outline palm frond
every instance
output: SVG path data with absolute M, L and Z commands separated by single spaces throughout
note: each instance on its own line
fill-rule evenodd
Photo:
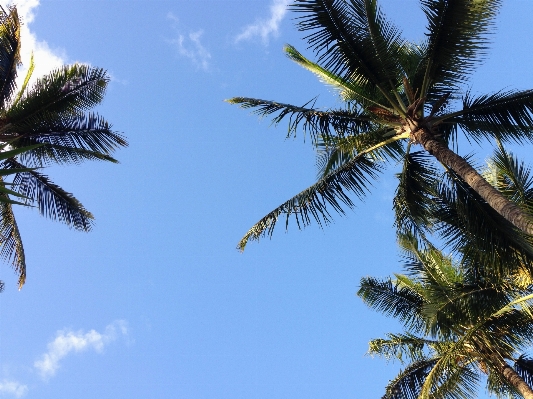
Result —
M 0 6 L 0 104 L 5 105 L 10 98 L 12 94 L 16 89 L 17 66 L 20 64 L 20 22 L 16 7 L 11 6 L 7 11 Z
M 486 389 L 493 395 L 498 399 L 522 399 L 523 397 L 519 393 L 516 388 L 509 383 L 510 382 L 497 372 L 491 372 L 487 374 L 487 385 Z
M 414 87 L 419 89 L 420 97 L 426 97 L 430 100 L 440 97 L 464 83 L 466 78 L 478 65 L 485 56 L 487 51 L 487 40 L 500 4 L 501 0 L 421 0 L 422 8 L 428 20 L 427 31 L 427 44 L 426 55 L 420 63 L 413 80 Z
M 416 152 L 414 153 L 409 153 L 405 158 L 402 172 L 397 175 L 399 182 L 393 202 L 393 208 L 395 212 L 395 224 L 400 234 L 404 234 L 408 232 L 417 236 L 431 230 L 432 221 L 432 217 L 434 213 L 434 198 L 436 194 L 439 175 L 430 158 L 423 152 Z
M 508 153 L 502 146 L 495 150 L 493 155 L 488 161 L 488 168 L 484 176 L 487 181 L 495 187 L 510 200 L 518 204 L 529 213 L 533 213 L 533 176 L 530 168 L 524 162 L 520 162 L 512 153 Z
M 388 99 L 389 105 L 395 107 L 397 102 L 388 94 L 395 91 L 398 77 L 399 65 L 396 52 L 401 46 L 403 42 L 400 37 L 398 30 L 388 23 L 374 1 L 370 0 L 353 0 L 349 2 L 337 0 L 296 0 L 291 7 L 294 11 L 305 14 L 298 18 L 298 30 L 311 33 L 305 38 L 318 56 L 318 60 L 327 70 L 348 80 L 356 82 L 362 87 L 374 85 L 378 87 L 383 95 Z
M 80 64 L 69 66 L 64 66 L 37 80 L 31 89 L 26 92 L 19 101 L 6 111 L 6 125 L 1 129 L 0 133 L 9 133 L 12 123 L 22 124 L 29 123 L 33 120 L 38 122 L 52 115 L 58 115 L 59 118 L 82 113 L 92 108 L 102 101 L 109 78 L 105 70 Z
M 62 222 L 78 230 L 85 231 L 91 231 L 93 217 L 74 196 L 49 180 L 50 179 L 46 176 L 33 170 L 26 172 L 18 173 L 13 180 L 17 192 L 28 198 L 31 202 L 36 204 L 41 214 L 45 216 Z M 12 168 L 22 168 L 25 166 L 12 158 L 3 162 L 3 167 Z
M 533 359 L 528 356 L 523 354 L 515 361 L 514 366 L 515 370 L 530 387 L 533 386 Z
M 19 230 L 13 213 L 12 206 L 9 202 L 9 197 L 4 193 L 0 193 L 0 223 L 0 256 L 12 264 L 13 267 L 18 276 L 19 289 L 24 285 L 26 278 L 26 267 L 24 250 Z
M 386 315 L 399 319 L 408 328 L 416 329 L 423 325 L 423 321 L 421 317 L 421 310 L 424 303 L 423 298 L 418 294 L 405 286 L 401 286 L 389 279 L 385 280 L 380 280 L 370 277 L 361 279 L 360 287 L 357 294 L 368 306 Z
M 301 127 L 305 133 L 309 133 L 314 143 L 318 136 L 338 136 L 343 137 L 349 135 L 357 135 L 368 131 L 374 128 L 368 115 L 356 109 L 349 108 L 345 110 L 329 110 L 323 111 L 313 108 L 306 108 L 313 100 L 305 104 L 301 107 L 271 101 L 249 98 L 236 97 L 225 101 L 234 104 L 239 104 L 241 108 L 255 108 L 254 113 L 262 117 L 268 116 L 276 114 L 272 120 L 273 124 L 277 124 L 287 117 L 289 118 L 288 136 L 295 136 L 298 127 Z
M 385 128 L 346 137 L 319 136 L 315 146 L 317 154 L 317 160 L 318 172 L 317 179 L 321 179 L 358 156 L 358 154 L 365 153 L 376 162 L 389 160 L 398 161 L 405 155 L 405 150 L 400 140 L 387 141 L 387 137 L 390 137 L 391 131 Z M 396 133 L 392 131 L 393 136 Z M 368 149 L 372 149 L 369 153 Z
M 110 156 L 117 148 L 128 145 L 123 136 L 111 130 L 111 125 L 102 117 L 92 113 L 85 115 L 70 115 L 60 118 L 45 114 L 40 114 L 40 119 L 35 118 L 31 120 L 12 124 L 13 134 L 16 139 L 11 145 L 16 148 L 38 143 L 43 145 L 35 150 L 25 152 L 20 159 L 38 166 L 52 162 L 59 163 L 78 163 L 85 160 L 105 160 L 117 162 Z M 4 136 L 9 139 L 10 134 Z
M 463 98 L 463 110 L 440 116 L 437 120 L 444 120 L 457 123 L 469 137 L 479 142 L 483 139 L 501 138 L 503 140 L 521 143 L 533 140 L 533 89 L 523 91 L 501 91 L 491 94 L 486 94 L 474 97 L 469 93 Z
M 494 277 L 498 275 L 504 276 L 517 271 L 509 269 L 522 265 L 530 263 L 533 255 L 533 248 L 528 239 L 482 200 L 468 185 L 452 172 L 448 171 L 439 188 L 438 205 L 434 218 L 439 221 L 435 230 L 444 241 L 452 250 L 462 254 L 463 258 L 471 264 L 478 268 L 484 265 L 490 265 L 490 269 L 485 267 L 484 271 L 493 273 Z
M 18 102 L 22 97 L 22 96 L 25 92 L 28 84 L 33 74 L 35 68 L 34 57 L 34 56 L 33 51 L 30 58 L 30 63 L 24 80 L 22 85 L 17 94 L 11 106 L 15 106 Z
M 403 363 L 407 360 L 411 362 L 421 361 L 425 355 L 424 350 L 435 345 L 439 345 L 437 341 L 430 340 L 418 337 L 412 334 L 387 334 L 387 339 L 374 339 L 369 342 L 369 349 L 367 353 L 370 355 L 375 355 L 383 357 L 388 360 L 395 358 Z
M 269 213 L 253 226 L 245 235 L 238 244 L 238 248 L 242 251 L 249 240 L 258 240 L 266 235 L 271 236 L 278 220 L 281 215 L 286 215 L 286 228 L 288 225 L 290 216 L 293 215 L 299 228 L 309 225 L 312 218 L 321 225 L 330 223 L 332 217 L 326 208 L 330 207 L 340 214 L 344 214 L 343 205 L 351 209 L 355 205 L 348 195 L 347 190 L 353 193 L 360 199 L 364 197 L 372 181 L 376 179 L 378 173 L 382 169 L 381 165 L 371 160 L 364 153 L 360 155 L 298 194 Z
M 431 358 L 417 361 L 412 363 L 399 373 L 397 377 L 390 381 L 386 388 L 386 392 L 382 399 L 418 399 L 421 388 L 427 376 L 438 360 L 438 358 Z
M 362 105 L 368 106 L 373 105 L 388 109 L 391 113 L 394 110 L 387 106 L 387 100 L 379 90 L 375 86 L 361 85 L 358 81 L 340 76 L 332 72 L 303 56 L 297 49 L 287 44 L 284 48 L 287 57 L 309 71 L 316 75 L 321 82 L 331 86 L 338 91 L 341 98 L 345 101 L 354 101 Z
M 479 373 L 474 370 L 471 365 L 461 366 L 453 364 L 446 372 L 441 373 L 437 386 L 434 386 L 432 392 L 426 396 L 423 388 L 420 399 L 469 399 L 475 396 L 479 381 Z M 438 361 L 436 366 L 438 368 Z
M 439 358 L 427 375 L 425 380 L 422 385 L 418 399 L 467 399 L 472 397 L 475 393 L 479 379 L 479 374 L 472 369 L 471 360 L 465 354 L 464 344 L 460 339 L 457 343 L 448 346 L 444 352 L 439 354 Z

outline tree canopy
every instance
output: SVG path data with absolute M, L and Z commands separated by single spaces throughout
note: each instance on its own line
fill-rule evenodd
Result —
M 18 68 L 21 64 L 20 53 L 20 20 L 15 6 L 6 9 L 0 8 L 0 142 L 4 151 L 0 157 L 0 177 L 2 185 L 0 189 L 0 256 L 11 262 L 19 277 L 19 288 L 24 284 L 26 277 L 26 264 L 21 235 L 17 225 L 12 205 L 18 203 L 37 207 L 42 215 L 61 222 L 79 231 L 90 231 L 92 224 L 93 216 L 76 197 L 55 183 L 46 175 L 41 172 L 42 167 L 52 164 L 76 164 L 90 160 L 101 160 L 117 163 L 112 154 L 115 150 L 127 145 L 125 138 L 113 130 L 109 122 L 91 110 L 102 101 L 109 79 L 107 72 L 103 69 L 81 64 L 64 66 L 36 80 L 32 87 L 28 86 L 33 70 L 33 58 L 22 86 L 18 89 L 16 81 Z M 14 201 L 10 196 L 18 197 L 19 201 Z M 8 174 L 11 181 L 3 180 Z
M 317 109 L 310 103 L 300 106 L 267 100 L 239 97 L 228 100 L 261 116 L 271 116 L 276 124 L 288 118 L 290 136 L 300 129 L 309 134 L 317 151 L 321 174 L 317 182 L 265 215 L 244 236 L 238 246 L 242 251 L 248 242 L 272 233 L 280 217 L 285 218 L 287 227 L 292 216 L 301 228 L 315 220 L 321 225 L 331 222 L 331 210 L 341 213 L 354 205 L 352 197 L 362 198 L 370 191 L 372 183 L 390 163 L 404 162 L 394 203 L 398 225 L 422 225 L 428 221 L 427 206 L 434 194 L 434 183 L 441 174 L 432 162 L 440 163 L 446 173 L 475 191 L 475 201 L 487 204 L 516 230 L 526 234 L 533 233 L 529 214 L 507 198 L 485 179 L 467 158 L 457 155 L 459 133 L 474 142 L 507 142 L 526 143 L 531 141 L 533 129 L 533 90 L 506 90 L 474 96 L 467 88 L 468 79 L 486 56 L 495 17 L 501 4 L 500 0 L 422 0 L 421 5 L 427 19 L 425 41 L 413 44 L 403 38 L 399 29 L 388 20 L 376 0 L 295 0 L 290 7 L 297 15 L 297 25 L 318 60 L 313 62 L 289 44 L 284 48 L 288 57 L 317 76 L 320 80 L 336 89 L 345 105 L 338 109 Z

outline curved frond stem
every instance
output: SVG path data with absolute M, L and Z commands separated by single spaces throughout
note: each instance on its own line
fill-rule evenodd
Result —
M 284 48 L 287 57 L 298 64 L 316 75 L 323 82 L 332 86 L 340 91 L 341 96 L 345 99 L 355 100 L 361 103 L 373 104 L 389 111 L 393 113 L 396 109 L 376 100 L 372 96 L 373 93 L 369 93 L 367 89 L 358 84 L 358 78 L 347 80 L 341 76 L 330 71 L 316 63 L 311 61 L 305 57 L 292 46 L 287 44 Z
M 393 33 L 386 38 L 381 35 L 379 48 L 374 47 L 372 36 L 368 26 L 369 12 L 377 9 L 370 4 L 359 1 L 348 2 L 331 0 L 296 0 L 292 7 L 294 11 L 307 14 L 299 18 L 298 26 L 301 31 L 314 31 L 307 36 L 308 42 L 319 55 L 319 62 L 324 61 L 324 67 L 337 75 L 343 75 L 350 78 L 360 75 L 362 84 L 375 86 L 394 109 L 398 112 L 402 111 L 383 86 L 383 82 L 387 82 L 392 75 L 396 75 L 390 59 L 394 59 L 391 49 L 395 43 L 399 48 L 398 39 L 393 30 L 389 29 Z M 375 26 L 385 27 L 385 20 L 377 20 L 373 17 Z M 380 57 L 387 60 L 387 67 L 380 63 Z M 378 33 L 374 31 L 374 40 Z
M 289 123 L 288 136 L 295 133 L 300 124 L 305 132 L 309 131 L 313 141 L 315 143 L 318 135 L 327 136 L 336 136 L 356 135 L 365 132 L 373 128 L 372 119 L 364 113 L 350 110 L 330 110 L 324 111 L 317 109 L 298 106 L 266 100 L 240 97 L 235 97 L 225 101 L 232 104 L 237 104 L 242 108 L 256 108 L 253 112 L 261 117 L 268 116 L 276 113 L 280 113 L 272 119 L 272 123 L 277 124 L 281 122 L 285 117 L 289 117 Z
M 250 229 L 240 241 L 237 248 L 243 252 L 248 240 L 257 240 L 267 234 L 271 236 L 275 225 L 280 215 L 286 214 L 286 228 L 291 214 L 295 216 L 297 224 L 301 228 L 310 224 L 311 217 L 321 225 L 330 223 L 330 215 L 327 209 L 327 205 L 331 206 L 338 214 L 345 214 L 341 204 L 351 208 L 355 205 L 343 189 L 353 192 L 360 198 L 364 196 L 372 179 L 375 179 L 380 168 L 379 164 L 364 156 L 391 143 L 406 138 L 406 135 L 399 135 L 388 139 L 379 144 L 363 150 L 350 161 L 321 179 L 316 183 L 281 205 L 265 216 Z
M 24 80 L 23 84 L 18 93 L 11 106 L 15 106 L 20 100 L 25 91 L 33 73 L 35 68 L 34 55 L 32 51 L 30 59 L 30 64 Z

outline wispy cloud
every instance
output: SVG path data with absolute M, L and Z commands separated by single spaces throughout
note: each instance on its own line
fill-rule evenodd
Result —
M 91 330 L 85 333 L 81 331 L 76 332 L 64 330 L 58 331 L 55 339 L 48 344 L 48 351 L 41 356 L 40 359 L 34 362 L 34 367 L 39 373 L 42 379 L 46 380 L 55 375 L 56 371 L 60 368 L 60 361 L 65 357 L 72 353 L 82 352 L 91 349 L 99 353 L 101 353 L 106 345 L 117 339 L 118 335 L 128 335 L 127 324 L 125 321 L 119 320 L 107 326 L 104 332 L 100 333 L 94 330 Z
M 235 38 L 235 42 L 237 43 L 244 40 L 251 40 L 256 37 L 260 37 L 265 44 L 268 43 L 270 36 L 275 36 L 279 35 L 279 28 L 280 24 L 287 12 L 287 6 L 291 0 L 274 0 L 270 8 L 270 16 L 266 19 L 259 19 L 253 24 L 246 26 L 239 35 Z
M 35 12 L 40 3 L 40 0 L 0 0 L 0 4 L 5 8 L 11 4 L 17 5 L 17 11 L 23 23 L 21 27 L 21 58 L 23 65 L 19 70 L 18 77 L 19 88 L 26 75 L 30 62 L 32 51 L 34 56 L 35 68 L 33 73 L 31 82 L 65 63 L 66 56 L 64 51 L 51 49 L 46 41 L 39 40 L 31 29 L 31 25 L 35 17 Z
M 202 36 L 204 33 L 203 29 L 198 29 L 200 30 L 190 32 L 186 35 L 178 31 L 178 35 L 176 39 L 169 40 L 169 43 L 175 46 L 180 56 L 185 57 L 192 61 L 196 66 L 204 70 L 208 70 L 210 65 L 210 61 L 212 57 L 210 53 L 201 41 Z M 172 21 L 176 30 L 179 19 L 174 14 L 170 13 L 166 17 Z
M 27 393 L 28 389 L 27 385 L 20 384 L 19 382 L 11 380 L 5 380 L 0 382 L 0 395 L 2 396 L 7 395 L 11 395 L 19 398 L 23 396 Z

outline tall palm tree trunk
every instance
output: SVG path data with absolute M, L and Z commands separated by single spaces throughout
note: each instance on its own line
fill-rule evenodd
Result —
M 440 142 L 434 139 L 428 128 L 421 127 L 412 131 L 412 135 L 423 147 L 427 151 L 442 163 L 450 168 L 459 176 L 471 187 L 497 212 L 516 227 L 527 234 L 533 235 L 533 221 L 530 216 L 514 203 L 510 201 L 506 198 L 483 178 L 465 159 L 458 155 Z
M 492 357 L 498 367 L 501 374 L 510 384 L 516 388 L 518 392 L 522 395 L 524 399 L 533 399 L 533 390 L 515 370 L 503 360 Z

